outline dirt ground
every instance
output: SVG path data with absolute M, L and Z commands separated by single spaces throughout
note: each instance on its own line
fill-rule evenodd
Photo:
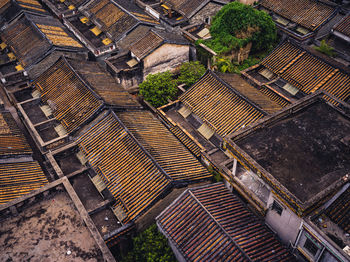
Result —
M 32 205 L 21 212 L 15 217 L 10 217 L 1 222 L 0 237 L 0 261 L 36 261 L 40 262 L 61 261 L 103 261 L 102 254 L 96 243 L 72 202 L 66 193 L 62 192 L 58 192 L 53 194 L 48 198 Z

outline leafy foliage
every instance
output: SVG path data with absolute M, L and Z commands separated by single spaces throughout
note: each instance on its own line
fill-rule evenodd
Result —
M 139 86 L 139 91 L 146 101 L 148 101 L 152 106 L 157 107 L 161 106 L 168 103 L 168 99 L 172 99 L 176 96 L 177 92 L 177 85 L 176 81 L 172 78 L 172 74 L 168 71 L 164 72 L 155 74 L 149 74 L 146 78 L 146 80 L 142 82 Z
M 233 2 L 226 5 L 214 16 L 210 31 L 212 39 L 203 41 L 205 44 L 219 54 L 224 54 L 240 47 L 244 47 L 247 43 L 252 42 L 252 52 L 255 52 L 271 48 L 277 37 L 276 27 L 271 17 L 263 11 L 259 11 L 248 5 L 245 5 L 238 2 Z
M 148 229 L 141 233 L 137 236 L 133 238 L 133 249 L 124 257 L 120 260 L 123 262 L 146 261 L 149 262 L 175 262 L 176 260 L 168 244 L 166 238 L 162 234 L 158 232 L 156 224 L 152 224 Z
M 320 45 L 319 47 L 315 47 L 315 51 L 316 50 L 331 57 L 333 57 L 335 55 L 334 50 L 334 48 L 326 43 L 325 39 L 321 40 Z
M 217 58 L 214 64 L 214 68 L 221 72 L 226 73 L 239 73 L 238 67 L 238 63 L 232 62 L 232 60 L 230 58 L 220 57 L 218 58 Z
M 235 73 L 240 74 L 240 71 L 244 70 L 252 66 L 257 64 L 265 57 L 267 53 L 260 53 L 249 57 L 240 64 L 238 62 L 234 62 L 228 57 L 222 56 L 218 56 L 214 64 L 213 65 L 215 70 L 217 70 L 224 73 Z
M 205 68 L 200 62 L 196 61 L 190 61 L 192 62 L 187 62 L 182 64 L 180 68 L 180 74 L 177 80 L 179 82 L 177 83 L 182 83 L 186 85 L 186 88 L 188 88 L 194 84 L 205 72 L 206 70 Z

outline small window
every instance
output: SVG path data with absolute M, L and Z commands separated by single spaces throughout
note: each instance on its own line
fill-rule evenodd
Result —
M 314 256 L 316 255 L 319 248 L 318 247 L 314 242 L 307 238 L 304 244 L 304 247 L 308 252 Z
M 272 206 L 272 208 L 271 209 L 275 211 L 276 211 L 277 214 L 281 215 L 283 210 L 283 208 L 279 203 L 274 200 Z

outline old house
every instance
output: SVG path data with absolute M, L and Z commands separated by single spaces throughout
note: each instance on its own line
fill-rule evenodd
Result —
M 200 156 L 202 151 L 210 152 L 220 147 L 224 136 L 257 121 L 267 115 L 275 112 L 281 109 L 289 103 L 284 99 L 274 94 L 267 89 L 256 89 L 238 76 L 221 74 L 220 77 L 225 77 L 227 82 L 211 71 L 207 71 L 193 86 L 180 96 L 178 100 L 162 107 L 158 108 L 158 113 L 183 143 L 187 145 L 194 154 Z
M 125 108 L 138 108 L 141 106 L 123 89 L 118 85 L 112 76 L 111 77 L 100 64 L 96 62 L 89 62 L 61 57 L 49 68 L 34 81 L 32 86 L 14 93 L 13 96 L 18 98 L 18 107 L 24 119 L 26 125 L 32 134 L 39 148 L 44 152 L 63 145 L 70 141 L 70 135 L 77 131 L 99 114 L 105 108 L 112 108 L 121 110 Z
M 252 67 L 242 72 L 242 75 L 248 79 L 257 86 L 267 88 L 291 102 L 297 101 L 299 99 L 318 90 L 323 90 L 341 100 L 346 101 L 350 98 L 350 76 L 346 68 L 339 68 L 333 65 L 330 59 L 326 60 L 318 57 L 309 50 L 301 48 L 291 42 L 286 41 L 281 44 L 273 51 L 258 65 Z
M 90 1 L 79 8 L 79 12 L 75 15 L 70 17 L 63 18 L 64 23 L 75 35 L 92 53 L 96 57 L 107 55 L 113 52 L 116 53 L 118 50 L 117 43 L 138 27 L 144 25 L 152 27 L 160 25 L 158 21 L 149 15 L 142 9 L 130 1 L 117 1 L 119 2 L 108 0 L 99 1 Z
M 67 56 L 74 57 L 86 58 L 87 53 L 85 49 L 69 32 L 58 20 L 48 16 L 36 16 L 27 14 L 23 14 L 12 22 L 1 31 L 1 51 L 3 59 L 0 66 L 1 81 L 8 85 L 21 81 L 29 75 L 33 79 L 37 77 L 49 67 L 63 54 Z
M 39 261 L 50 260 L 62 261 L 66 260 L 73 261 L 87 261 L 93 259 L 96 261 L 106 261 L 111 262 L 116 261 L 100 235 L 93 221 L 87 211 L 82 204 L 67 178 L 61 178 L 27 195 L 0 206 L 1 234 L 0 239 L 1 243 L 0 250 L 3 259 L 8 260 L 23 261 L 29 258 Z
M 334 27 L 332 31 L 334 35 L 340 38 L 349 43 L 350 43 L 350 14 L 348 14 Z
M 339 100 L 334 99 L 337 103 L 342 104 L 343 111 L 324 98 L 325 94 L 321 92 L 317 93 L 301 100 L 283 110 L 265 118 L 249 127 L 238 131 L 225 137 L 224 148 L 233 156 L 233 160 L 219 164 L 221 170 L 228 183 L 243 195 L 251 204 L 265 214 L 265 220 L 278 234 L 285 243 L 290 243 L 295 246 L 299 245 L 304 246 L 311 261 L 336 261 L 334 260 L 326 260 L 330 257 L 337 258 L 341 261 L 347 261 L 348 257 L 331 235 L 322 234 L 323 244 L 327 246 L 325 253 L 321 256 L 311 247 L 309 242 L 304 245 L 300 238 L 303 225 L 309 225 L 305 228 L 314 228 L 312 223 L 308 221 L 313 218 L 314 211 L 326 204 L 328 200 L 335 200 L 337 192 L 342 191 L 350 178 L 349 171 L 349 150 L 346 149 L 349 137 L 350 126 L 348 113 L 350 107 Z M 322 207 L 327 210 L 327 205 Z
M 162 123 L 149 112 L 140 110 L 127 110 L 125 111 L 104 111 L 78 132 L 71 143 L 47 153 L 46 156 L 58 177 L 68 177 L 73 187 L 94 221 L 100 233 L 108 246 L 123 248 L 123 243 L 136 229 L 141 230 L 150 224 L 161 208 L 165 208 L 168 203 L 182 192 L 189 185 L 208 182 L 212 176 L 206 169 L 171 133 Z M 100 219 L 106 216 L 108 217 L 108 222 Z M 156 209 L 152 209 L 157 202 Z M 172 147 L 172 151 L 167 150 Z
M 350 62 L 350 13 L 346 15 L 345 15 L 341 21 L 335 25 L 331 31 L 331 34 L 327 36 L 325 40 L 327 44 L 333 47 L 335 52 L 337 56 L 337 61 L 339 61 L 348 66 L 349 66 Z
M 44 8 L 39 1 L 35 0 L 3 0 L 5 1 L 1 1 L 0 8 L 0 23 L 1 27 L 9 23 L 20 15 L 24 13 L 31 14 L 39 16 L 48 16 L 49 14 Z
M 162 30 L 150 29 L 146 28 L 147 32 L 143 37 L 128 46 L 128 51 L 111 57 L 106 60 L 107 68 L 120 82 L 124 88 L 131 88 L 136 87 L 144 80 L 145 80 L 148 74 L 153 74 L 168 71 L 176 71 L 182 63 L 189 61 L 190 47 L 189 42 L 180 35 L 175 32 L 169 32 Z
M 305 221 L 299 231 L 298 237 L 295 246 L 298 252 L 305 260 L 314 261 L 348 261 L 350 256 L 350 246 L 349 235 L 350 221 L 349 216 L 350 196 L 349 183 L 347 183 L 328 201 L 317 210 L 313 214 L 310 218 Z
M 211 19 L 222 7 L 229 2 L 225 0 L 207 0 L 203 1 L 177 0 L 164 0 L 150 1 L 144 0 L 140 2 L 142 2 L 145 9 L 148 13 L 155 17 L 159 19 L 164 23 L 169 25 L 173 27 L 178 25 L 182 26 L 188 24 L 193 24 L 210 23 Z
M 156 218 L 157 224 L 159 229 L 166 237 L 178 261 L 271 261 L 296 261 L 292 254 L 279 241 L 270 229 L 249 210 L 238 197 L 232 194 L 226 189 L 222 183 L 218 183 L 200 187 L 188 189 L 180 196 Z
M 27 194 L 34 190 L 39 188 L 48 183 L 48 179 L 42 170 L 38 162 L 33 159 L 33 152 L 24 135 L 17 125 L 17 124 L 9 111 L 1 110 L 0 115 L 0 191 L 0 205 L 4 204 L 12 200 Z
M 98 190 L 108 189 L 115 199 L 114 209 L 120 222 L 124 224 L 135 221 L 159 200 L 167 194 L 172 186 L 183 187 L 190 183 L 196 183 L 210 179 L 211 175 L 200 163 L 149 111 L 128 111 L 115 112 L 104 112 L 85 129 L 80 132 L 77 141 L 80 150 L 96 173 L 96 177 L 93 181 Z M 104 146 L 108 144 L 108 149 Z
M 98 184 L 99 190 L 107 189 L 113 195 L 115 199 L 114 209 L 118 219 L 121 223 L 125 224 L 136 219 L 169 189 L 171 184 L 170 179 L 159 165 L 134 138 L 123 125 L 113 112 L 106 112 L 97 119 L 94 122 L 78 139 L 78 144 L 80 149 L 84 154 L 96 173 L 95 184 Z
M 200 163 L 163 124 L 148 111 L 126 111 L 122 112 L 117 112 L 117 115 L 142 146 L 150 153 L 172 180 L 174 185 L 178 186 L 185 185 L 189 183 L 197 183 L 210 178 L 213 176 Z M 171 148 L 171 151 L 167 150 Z
M 337 6 L 329 1 L 305 0 L 283 0 L 279 1 L 269 0 L 261 0 L 259 3 L 258 9 L 263 10 L 270 14 L 281 34 L 285 34 L 301 42 L 309 41 L 315 37 L 316 32 L 322 28 L 326 24 L 338 13 Z
M 74 15 L 78 12 L 79 8 L 88 2 L 88 0 L 42 0 L 42 1 L 57 17 L 61 18 Z

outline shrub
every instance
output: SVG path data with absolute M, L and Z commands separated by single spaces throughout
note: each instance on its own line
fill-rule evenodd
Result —
M 210 31 L 212 39 L 204 41 L 202 40 L 205 44 L 219 54 L 224 54 L 240 47 L 244 47 L 247 43 L 252 42 L 252 51 L 255 52 L 270 49 L 277 39 L 276 27 L 271 17 L 266 12 L 257 10 L 250 6 L 242 4 L 238 2 L 233 2 L 226 5 L 214 16 Z
M 333 57 L 335 55 L 334 50 L 334 48 L 327 44 L 325 40 L 321 40 L 320 45 L 319 47 L 315 47 L 315 51 L 316 50 L 331 57 Z
M 187 62 L 182 64 L 180 68 L 180 74 L 177 80 L 179 84 L 180 83 L 185 84 L 185 87 L 188 88 L 193 85 L 196 81 L 198 81 L 200 77 L 204 74 L 206 70 L 204 66 L 200 63 L 200 62 L 197 61 L 193 62 Z
M 124 257 L 120 260 L 123 262 L 146 261 L 149 262 L 175 262 L 176 260 L 169 245 L 168 246 L 167 240 L 162 234 L 158 232 L 156 224 L 153 224 L 147 229 L 143 232 L 137 236 L 133 238 L 133 249 Z
M 176 89 L 177 84 L 175 80 L 173 79 L 172 74 L 168 71 L 164 72 L 155 74 L 149 74 L 146 78 L 146 80 L 142 82 L 139 86 L 139 91 L 146 101 L 148 101 L 152 106 L 157 107 L 161 106 L 168 103 L 168 99 L 172 99 L 176 96 L 177 92 L 177 87 Z

